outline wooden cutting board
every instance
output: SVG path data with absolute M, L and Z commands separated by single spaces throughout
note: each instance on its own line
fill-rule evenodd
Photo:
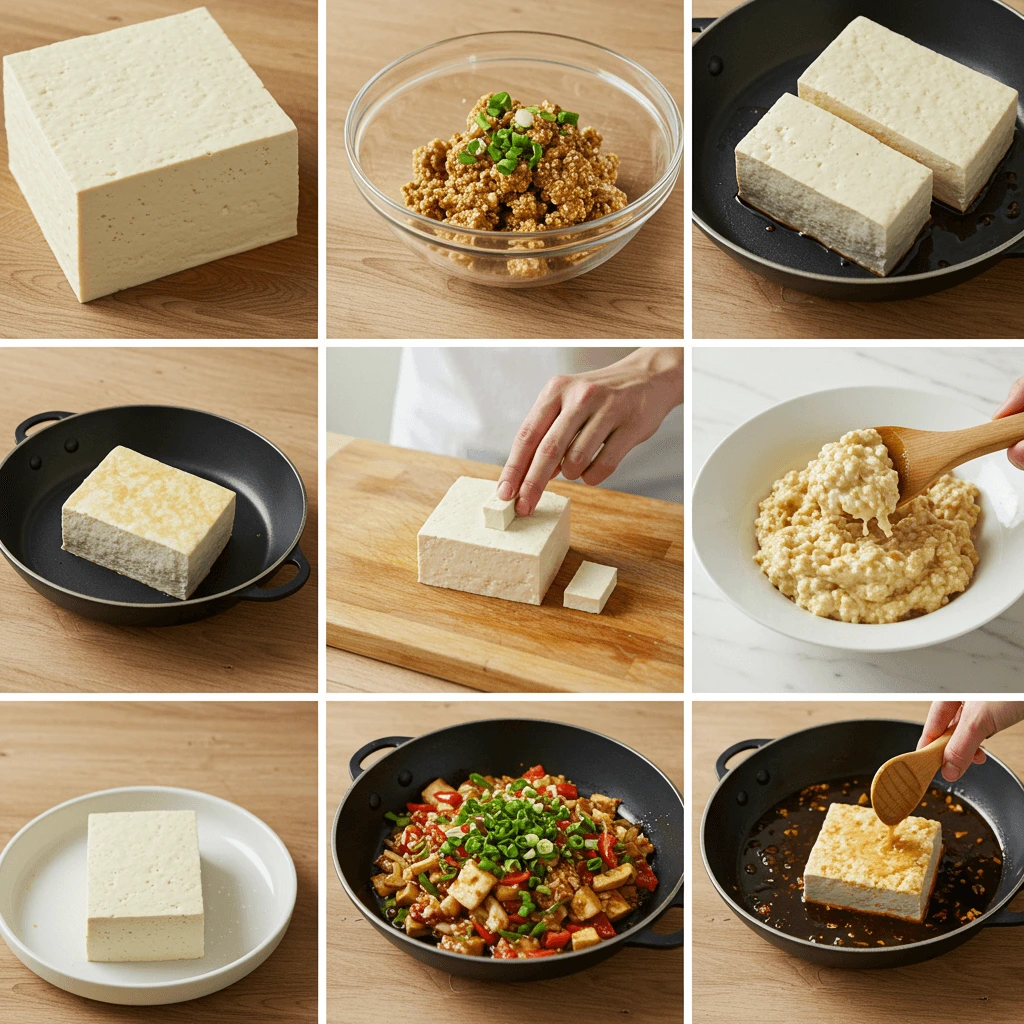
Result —
M 683 510 L 680 505 L 559 481 L 549 488 L 571 499 L 571 548 L 540 607 L 427 586 L 418 582 L 416 534 L 455 479 L 461 475 L 498 479 L 498 466 L 417 452 L 359 439 L 347 439 L 328 462 L 328 568 L 327 639 L 330 645 L 487 691 L 683 691 Z M 618 584 L 602 614 L 594 615 L 562 608 L 563 591 L 584 559 L 618 567 Z

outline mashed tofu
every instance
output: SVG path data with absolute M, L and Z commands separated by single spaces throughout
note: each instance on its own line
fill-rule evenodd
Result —
M 754 559 L 774 586 L 799 606 L 819 616 L 855 623 L 889 623 L 937 610 L 968 586 L 979 559 L 971 536 L 980 516 L 979 491 L 973 484 L 950 475 L 943 476 L 928 489 L 896 510 L 899 483 L 879 434 L 871 428 L 847 433 L 837 444 L 828 444 L 804 470 L 793 470 L 774 483 L 771 493 L 760 503 L 755 527 L 759 548 Z
M 891 830 L 879 820 L 872 808 L 850 804 L 832 803 L 804 870 L 804 901 L 918 922 L 924 921 L 937 876 L 942 850 L 941 826 L 937 821 L 911 816 Z

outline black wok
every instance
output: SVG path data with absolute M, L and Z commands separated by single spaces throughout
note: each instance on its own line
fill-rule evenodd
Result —
M 829 966 L 849 968 L 875 968 L 905 966 L 944 954 L 990 926 L 1024 925 L 1024 912 L 1009 911 L 1008 905 L 1024 882 L 1024 786 L 1007 767 L 990 754 L 985 764 L 972 766 L 955 785 L 936 776 L 933 785 L 969 802 L 991 826 L 1003 851 L 1002 873 L 997 891 L 986 913 L 958 929 L 924 941 L 886 947 L 825 946 L 785 934 L 750 913 L 735 897 L 743 845 L 757 821 L 785 798 L 807 786 L 840 777 L 872 776 L 880 765 L 894 755 L 915 749 L 922 725 L 893 720 L 856 720 L 819 725 L 775 740 L 750 738 L 730 746 L 715 762 L 720 781 L 705 810 L 701 827 L 701 849 L 705 867 L 720 895 L 739 918 L 764 939 L 799 957 Z M 726 762 L 743 750 L 757 751 L 730 771 Z
M 349 770 L 354 783 L 337 810 L 332 833 L 334 863 L 344 889 L 357 908 L 380 935 L 422 963 L 451 974 L 493 981 L 533 981 L 563 976 L 594 966 L 627 945 L 666 949 L 683 945 L 682 930 L 662 936 L 648 929 L 670 907 L 683 905 L 683 802 L 675 787 L 656 767 L 639 754 L 615 740 L 584 729 L 548 721 L 511 719 L 479 721 L 453 726 L 417 738 L 389 737 L 369 742 L 352 757 Z M 439 776 L 458 786 L 471 772 L 505 774 L 540 763 L 574 781 L 582 792 L 600 792 L 623 799 L 620 813 L 641 823 L 656 852 L 649 861 L 660 882 L 651 899 L 618 924 L 619 934 L 589 949 L 536 959 L 504 960 L 451 953 L 421 939 L 414 939 L 384 920 L 369 880 L 391 826 L 383 814 L 417 801 L 423 788 Z M 397 748 L 364 771 L 360 765 L 371 753 L 391 747 Z
M 162 626 L 186 623 L 214 615 L 241 601 L 276 601 L 296 593 L 309 580 L 310 568 L 298 545 L 308 514 L 305 488 L 296 468 L 278 448 L 245 426 L 206 412 L 163 406 L 124 406 L 85 413 L 47 412 L 30 417 L 15 429 L 15 447 L 0 464 L 0 550 L 21 577 L 47 599 L 80 615 L 123 626 Z M 61 505 L 110 451 L 119 444 L 167 464 L 216 482 L 236 492 L 236 516 L 231 540 L 191 599 L 181 601 L 61 550 Z M 285 564 L 295 565 L 299 572 L 283 585 L 266 589 L 260 588 Z M 29 436 L 29 428 L 52 421 L 56 423 Z
M 734 147 L 784 92 L 796 93 L 798 77 L 854 17 L 863 15 L 934 50 L 997 79 L 1024 94 L 1024 16 L 995 0 L 751 0 L 719 19 L 694 19 L 694 30 L 703 32 L 693 45 L 693 210 L 695 223 L 725 252 L 749 269 L 786 286 L 828 298 L 844 300 L 884 300 L 916 297 L 957 285 L 1009 256 L 1024 256 L 1024 103 L 1022 99 L 1014 143 L 984 194 L 964 216 L 933 201 L 933 221 L 898 268 L 886 278 L 879 278 L 810 239 L 781 226 L 769 231 L 770 219 L 737 201 Z

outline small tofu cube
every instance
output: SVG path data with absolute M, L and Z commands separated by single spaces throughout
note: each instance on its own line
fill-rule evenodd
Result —
M 918 922 L 924 921 L 935 883 L 942 852 L 941 826 L 938 822 L 919 817 L 908 817 L 892 831 L 880 821 L 872 808 L 850 804 L 832 803 L 829 808 L 804 870 L 804 899 L 809 902 Z
M 606 896 L 602 896 L 602 906 L 606 915 L 610 921 L 614 922 L 627 916 L 631 913 L 633 909 L 627 901 L 619 894 L 618 890 L 613 889 L 608 892 Z
M 463 866 L 458 877 L 449 889 L 449 894 L 468 910 L 474 910 L 486 899 L 497 880 L 496 876 L 481 869 L 474 860 L 469 860 Z
M 408 936 L 416 938 L 424 936 L 430 933 L 430 927 L 423 923 L 415 920 L 411 915 L 407 915 L 404 922 L 405 930 Z
M 371 877 L 371 883 L 379 896 L 383 898 L 387 898 L 400 887 L 393 884 L 390 876 L 383 874 L 379 874 Z
M 631 864 L 627 863 L 593 877 L 591 885 L 595 892 L 602 892 L 617 888 L 632 881 L 636 876 L 636 868 Z
M 453 788 L 442 779 L 438 778 L 422 791 L 423 803 L 428 803 L 437 806 L 438 802 L 435 795 L 438 792 L 456 792 Z
M 617 583 L 617 569 L 584 560 L 563 594 L 563 607 L 598 614 L 602 612 Z
M 508 914 L 502 906 L 494 896 L 488 896 L 485 904 L 475 910 L 473 915 L 489 932 L 496 933 L 500 930 L 507 930 L 509 926 Z
M 440 906 L 444 916 L 452 918 L 457 917 L 461 914 L 463 909 L 461 904 L 454 897 L 449 894 L 441 901 Z
M 515 499 L 501 500 L 495 493 L 483 506 L 484 524 L 486 528 L 504 531 L 511 524 L 515 517 Z
M 395 897 L 397 906 L 407 906 L 412 904 L 415 900 L 419 893 L 419 888 L 414 882 L 409 882 Z
M 575 918 L 582 921 L 590 919 L 600 913 L 602 909 L 601 902 L 589 885 L 583 885 L 574 895 L 572 899 L 572 913 Z
M 573 933 L 572 938 L 572 946 L 574 951 L 591 947 L 596 945 L 601 942 L 601 938 L 595 928 L 591 927 L 587 927 Z

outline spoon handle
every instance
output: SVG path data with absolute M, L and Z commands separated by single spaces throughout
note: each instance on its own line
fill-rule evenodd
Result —
M 930 774 L 934 775 L 942 767 L 944 751 L 955 730 L 955 726 L 950 726 L 944 733 L 925 746 L 919 753 L 928 755 L 930 760 L 929 763 L 935 765 Z
M 962 463 L 994 452 L 1006 449 L 1024 439 L 1024 412 L 1005 417 L 964 430 L 961 434 L 962 449 L 958 455 L 958 462 Z

